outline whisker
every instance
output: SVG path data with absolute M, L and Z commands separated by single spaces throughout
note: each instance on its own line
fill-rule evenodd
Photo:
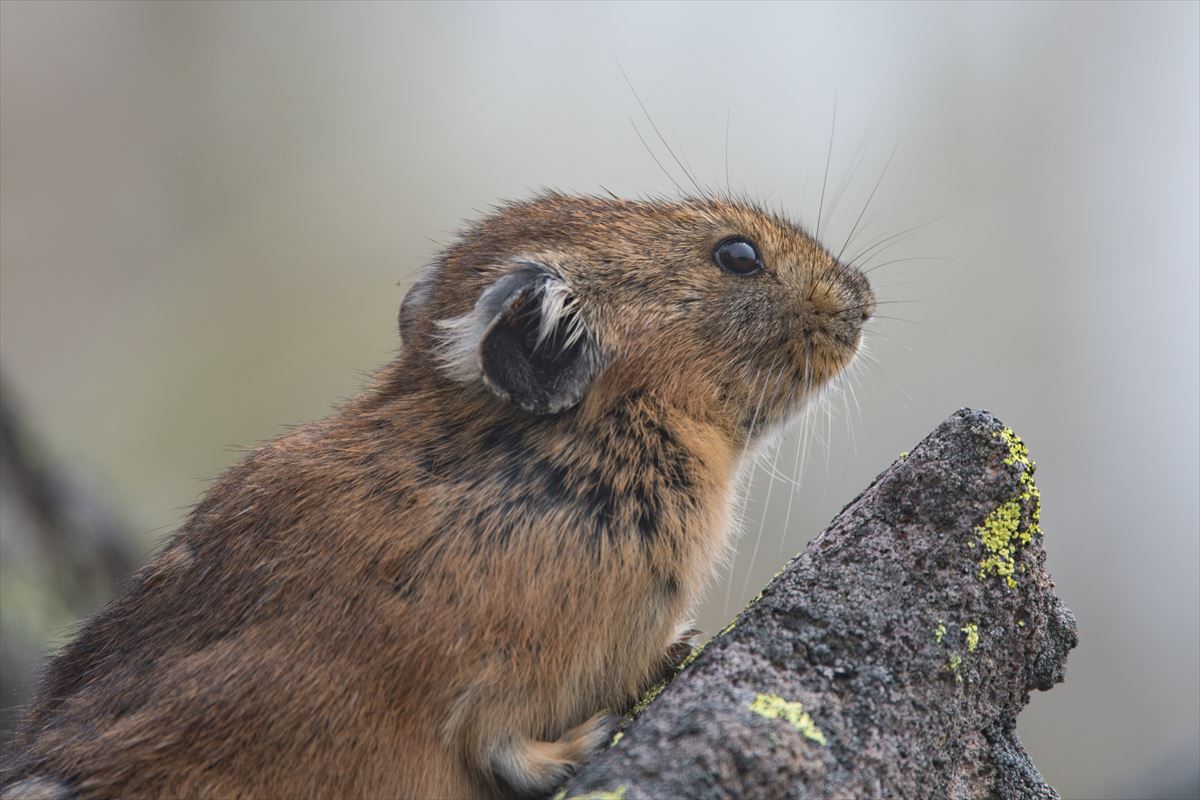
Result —
M 827 157 L 819 204 L 817 220 L 814 238 L 820 240 L 820 233 L 825 194 L 836 126 L 837 100 L 837 95 L 835 91 L 833 106 L 833 110 Z
M 918 261 L 955 262 L 960 262 L 961 259 L 945 257 L 906 257 L 889 260 L 876 265 L 867 270 L 863 270 L 864 274 L 868 274 L 884 267 L 900 263 Z
M 911 278 L 905 278 L 907 279 L 885 283 L 874 284 L 873 289 L 877 292 L 893 289 L 902 286 L 915 286 L 920 287 L 929 285 L 929 281 L 926 279 L 919 280 Z
M 770 501 L 775 483 L 773 477 L 768 485 L 767 491 L 760 514 L 760 524 L 755 539 L 750 561 L 742 583 L 741 593 L 744 598 L 746 594 L 756 561 L 764 530 Z M 781 447 L 781 442 L 777 442 L 775 446 L 775 452 L 771 469 L 773 473 L 778 473 L 778 463 Z M 770 380 L 776 380 L 782 377 L 787 364 L 781 364 L 777 373 Z
M 861 387 L 860 379 L 864 370 L 863 363 L 857 360 L 851 362 L 849 373 L 849 385 L 851 397 L 854 403 L 860 426 L 865 430 L 865 422 L 862 413 L 861 406 L 857 398 L 855 387 L 856 382 Z
M 726 192 L 727 196 L 732 196 L 729 169 L 729 138 L 731 114 L 731 110 L 727 108 L 727 116 L 725 130 L 724 155 L 725 178 Z
M 784 546 L 788 536 L 791 515 L 799 483 L 801 468 L 801 454 L 804 437 L 803 433 L 798 433 L 796 437 L 796 445 L 794 457 L 794 471 L 785 512 L 785 516 L 779 539 L 778 556 L 782 558 Z
M 945 334 L 953 334 L 948 329 L 940 328 L 919 322 L 902 318 L 876 314 L 873 318 L 878 319 L 901 322 L 926 328 Z
M 841 258 L 854 236 L 865 214 L 877 192 L 887 172 L 899 146 L 899 141 L 893 147 L 877 181 L 845 241 L 835 260 L 840 262 Z
M 894 299 L 877 300 L 875 306 L 902 304 L 927 303 L 943 303 L 948 301 L 943 298 L 892 298 Z
M 879 337 L 890 342 L 895 342 L 909 352 L 913 352 L 913 348 L 909 345 L 876 329 L 864 329 L 863 333 L 864 337 Z M 865 352 L 860 352 L 861 356 L 867 359 L 870 363 L 875 364 L 880 363 L 872 355 Z
M 809 354 L 806 352 L 803 376 L 802 396 L 806 398 L 806 404 L 800 419 L 800 430 L 797 436 L 797 443 L 792 484 L 785 513 L 785 518 L 779 541 L 778 555 L 782 558 L 784 546 L 789 533 L 790 519 L 796 495 L 796 490 L 800 487 L 803 474 L 803 467 L 806 460 L 812 430 L 811 413 L 812 378 Z
M 767 493 L 760 514 L 760 524 L 755 539 L 750 561 L 745 574 L 741 590 L 741 594 L 745 597 L 756 561 L 764 530 L 770 502 L 775 481 L 772 479 L 768 484 Z M 776 444 L 772 469 L 776 471 L 781 450 L 781 442 Z
M 659 168 L 668 179 L 674 185 L 681 195 L 685 193 L 681 185 L 665 167 L 641 134 L 640 130 L 634 120 L 630 117 L 630 121 L 639 140 L 650 156 Z
M 944 220 L 945 216 L 941 216 L 922 224 L 913 226 L 886 237 L 861 251 L 847 261 L 847 263 L 855 265 L 862 270 L 871 258 L 860 264 L 860 259 L 864 258 L 868 253 L 897 244 L 910 236 L 922 231 Z M 880 250 L 870 257 L 873 258 L 883 251 Z
M 743 528 L 757 466 L 757 459 L 752 459 L 749 475 L 745 480 L 739 500 L 739 507 L 737 513 L 737 524 L 739 529 Z M 744 452 L 749 445 L 758 416 L 762 406 L 769 380 L 769 370 L 763 377 L 763 383 L 742 448 Z M 730 612 L 731 596 L 734 578 L 733 562 L 731 561 L 727 577 L 723 616 L 727 616 Z
M 913 398 L 900 384 L 892 375 L 888 368 L 872 354 L 865 350 L 861 350 L 860 355 L 865 358 L 867 362 L 871 364 L 877 375 L 881 375 L 887 379 L 893 388 L 897 390 L 904 398 L 904 403 L 906 407 L 908 403 L 913 402 Z
M 863 136 L 853 156 L 849 167 L 845 176 L 839 185 L 837 190 L 831 195 L 829 222 L 833 223 L 835 212 L 865 159 L 870 131 L 866 131 Z
M 696 189 L 700 196 L 704 198 L 708 196 L 669 145 L 651 116 L 620 61 L 614 54 L 619 69 L 635 99 L 659 140 L 680 169 Z

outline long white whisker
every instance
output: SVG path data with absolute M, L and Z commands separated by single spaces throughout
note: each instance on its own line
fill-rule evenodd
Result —
M 793 475 L 786 508 L 784 521 L 779 540 L 778 556 L 782 557 L 784 548 L 789 532 L 790 520 L 797 490 L 800 486 L 800 479 L 802 472 L 802 450 L 807 439 L 807 433 L 809 429 L 807 409 L 800 418 L 801 428 L 796 437 L 796 447 L 794 459 Z M 806 352 L 805 381 L 807 387 L 811 387 L 811 378 L 808 374 L 808 356 Z
M 837 209 L 862 164 L 865 159 L 870 131 L 866 131 L 863 136 L 853 157 L 849 168 L 845 177 L 836 191 L 831 196 L 830 205 L 829 224 L 833 223 L 835 215 L 834 210 Z
M 745 596 L 753 571 L 761 542 L 773 489 L 776 482 L 772 479 L 768 485 L 767 492 L 760 514 L 760 524 L 756 536 L 749 565 L 744 577 L 741 592 Z M 775 446 L 775 452 L 772 467 L 777 473 L 777 468 L 782 442 L 777 442 Z
M 852 240 L 860 225 L 888 170 L 899 145 L 898 141 L 893 148 L 878 179 L 842 247 L 839 251 L 835 259 L 840 262 L 842 256 Z
M 756 535 L 751 557 L 742 585 L 741 594 L 745 596 L 757 557 L 765 527 L 765 523 L 775 481 L 773 476 L 767 488 L 766 496 L 760 514 L 760 524 Z M 776 442 L 774 457 L 770 472 L 778 474 L 778 463 L 781 447 L 781 442 Z M 778 372 L 770 380 L 776 380 L 783 375 L 786 365 L 781 365 Z
M 826 188 L 836 125 L 837 97 L 835 93 L 827 158 L 821 192 L 814 238 L 819 240 Z
M 739 499 L 739 505 L 736 515 L 737 519 L 736 523 L 740 533 L 744 528 L 744 523 L 757 467 L 757 459 L 752 459 L 750 470 L 745 482 L 741 488 L 741 495 Z M 756 422 L 764 400 L 770 373 L 768 372 L 764 377 L 762 386 L 742 448 L 744 454 L 750 443 Z M 731 596 L 734 579 L 734 568 L 735 562 L 731 561 L 727 577 L 723 616 L 727 616 L 730 612 Z
M 670 147 L 665 138 L 649 113 L 645 104 L 639 95 L 619 59 L 617 58 L 617 65 L 630 90 L 655 134 L 668 153 L 703 199 L 708 196 L 685 165 Z
M 926 223 L 916 225 L 885 237 L 874 244 L 864 249 L 846 262 L 855 265 L 861 270 L 870 273 L 865 268 L 872 260 L 896 245 L 944 220 L 945 216 L 940 216 Z M 859 261 L 865 257 L 866 261 Z M 872 255 L 867 257 L 868 252 Z

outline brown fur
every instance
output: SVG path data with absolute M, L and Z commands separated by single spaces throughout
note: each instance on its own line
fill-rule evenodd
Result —
M 640 202 L 550 195 L 502 208 L 473 227 L 429 269 L 402 309 L 403 351 L 367 391 L 331 416 L 288 433 L 226 472 L 156 558 L 53 660 L 9 754 L 6 800 L 59 783 L 66 797 L 112 797 L 482 797 L 549 790 L 606 738 L 602 712 L 627 707 L 661 664 L 726 546 L 732 488 L 744 456 L 764 432 L 784 421 L 853 357 L 874 301 L 861 273 L 836 261 L 798 227 L 744 203 L 714 199 Z M 517 258 L 545 264 L 569 287 L 601 366 L 579 403 L 559 413 L 532 414 L 500 399 L 481 382 L 448 377 L 442 321 L 462 317 Z M 726 273 L 712 262 L 713 246 L 735 233 L 757 242 L 767 269 L 749 278 Z

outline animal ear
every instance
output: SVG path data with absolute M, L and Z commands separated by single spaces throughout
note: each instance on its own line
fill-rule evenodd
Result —
M 425 267 L 404 297 L 400 308 L 398 320 L 401 340 L 406 348 L 410 347 L 415 338 L 418 320 L 427 303 L 434 284 L 440 271 L 440 265 L 436 262 Z
M 493 393 L 530 412 L 550 415 L 576 405 L 602 367 L 598 345 L 579 313 L 577 298 L 561 276 L 538 262 L 522 261 L 520 267 L 498 279 L 484 291 L 472 312 L 459 318 L 442 322 L 447 347 L 442 356 L 453 376 L 466 380 L 477 375 Z

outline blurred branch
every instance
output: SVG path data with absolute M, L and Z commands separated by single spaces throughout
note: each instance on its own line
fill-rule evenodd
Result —
M 0 379 L 0 577 L 0 693 L 0 738 L 7 734 L 20 705 L 28 697 L 49 631 L 46 626 L 64 626 L 90 613 L 112 596 L 116 584 L 135 568 L 139 555 L 132 538 L 109 504 L 98 495 L 70 464 L 50 462 L 44 455 L 44 449 L 34 444 L 6 382 Z

